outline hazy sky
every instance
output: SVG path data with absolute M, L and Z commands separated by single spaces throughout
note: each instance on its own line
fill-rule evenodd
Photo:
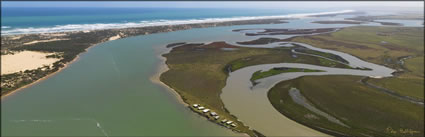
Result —
M 105 1 L 101 2 L 83 2 L 85 1 L 77 2 L 29 2 L 2 2 L 2 7 L 147 7 L 186 8 L 320 8 L 333 8 L 338 7 L 342 8 L 347 7 L 355 7 L 359 8 L 366 7 L 384 7 L 388 8 L 393 7 L 416 8 L 423 8 L 424 3 L 423 1 L 409 2 L 398 2 L 394 1 L 382 2 L 369 2 L 353 1 L 331 2 L 314 2 L 310 1 L 296 2 L 256 2 L 216 2 L 211 1 L 205 2 L 180 2 L 174 1 L 170 2 L 166 1 L 154 2 L 132 2 L 128 1 L 124 2 L 109 2 Z

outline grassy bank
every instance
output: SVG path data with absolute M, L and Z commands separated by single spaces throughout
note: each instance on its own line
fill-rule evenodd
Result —
M 223 119 L 225 118 L 229 120 L 235 121 L 238 126 L 234 129 L 253 136 L 256 134 L 246 126 L 245 126 L 234 117 L 227 112 L 220 98 L 221 90 L 225 85 L 229 68 L 234 71 L 234 70 L 253 65 L 275 63 L 287 62 L 304 63 L 320 65 L 320 61 L 315 57 L 304 55 L 300 55 L 296 57 L 292 57 L 289 48 L 276 48 L 272 49 L 268 48 L 248 48 L 233 46 L 223 42 L 214 42 L 208 45 L 198 44 L 186 44 L 172 49 L 170 53 L 162 55 L 167 58 L 166 64 L 171 69 L 161 75 L 160 80 L 177 91 L 182 97 L 185 102 L 189 104 L 201 104 L 215 112 Z M 226 47 L 226 50 L 221 49 Z M 231 48 L 234 50 L 227 50 Z
M 418 28 L 412 27 L 383 27 L 363 26 L 358 27 L 348 27 L 336 32 L 311 36 L 302 36 L 289 39 L 292 41 L 304 43 L 312 45 L 316 47 L 340 51 L 351 54 L 367 61 L 388 66 L 392 68 L 401 68 L 398 62 L 398 58 L 404 56 L 423 56 L 424 52 L 424 30 L 422 27 Z
M 293 49 L 297 52 L 309 54 L 316 55 L 326 58 L 342 62 L 346 64 L 350 63 L 343 58 L 337 55 L 336 55 L 329 53 L 317 51 L 302 47 L 297 44 L 293 44 L 297 46 L 298 47 Z
M 410 58 L 405 61 L 404 66 L 405 72 L 400 75 L 400 76 L 388 78 L 378 79 L 370 79 L 368 82 L 381 87 L 391 90 L 400 94 L 401 95 L 408 96 L 420 100 L 424 101 L 424 59 L 423 55 L 418 57 Z
M 272 104 L 278 111 L 296 121 L 303 124 L 326 133 L 337 135 L 362 136 L 372 135 L 373 136 L 423 136 L 424 132 L 423 116 L 424 110 L 422 106 L 390 96 L 374 88 L 365 86 L 359 81 L 362 77 L 350 76 L 309 76 L 279 83 L 269 91 L 268 96 Z M 387 66 L 397 70 L 397 76 L 393 77 L 378 79 L 371 78 L 367 82 L 392 91 L 396 92 L 401 95 L 424 100 L 424 60 L 424 49 L 423 28 L 403 27 L 380 27 L 362 26 L 360 27 L 349 27 L 333 33 L 310 36 L 304 36 L 296 37 L 280 41 L 291 41 L 304 43 L 312 45 L 316 47 L 340 51 L 354 55 L 366 61 Z M 293 87 L 299 89 L 301 93 L 313 106 L 337 119 L 350 127 L 345 127 L 334 123 L 294 102 L 289 94 L 289 90 Z M 412 58 L 402 59 L 406 57 L 414 57 Z
M 225 71 L 234 71 L 241 68 L 245 67 L 259 64 L 278 63 L 283 63 L 281 62 L 289 63 L 293 63 L 302 62 L 308 64 L 313 64 L 323 66 L 339 68 L 351 68 L 351 67 L 345 64 L 340 63 L 333 61 L 306 55 L 295 54 L 290 51 L 294 48 L 280 47 L 267 51 L 271 51 L 267 54 L 264 54 L 246 57 L 237 59 L 229 63 L 226 68 Z M 264 63 L 267 62 L 269 63 Z
M 287 81 L 281 82 L 271 89 L 268 96 L 273 106 L 280 112 L 286 116 L 300 123 L 321 131 L 337 135 L 362 136 L 423 136 L 424 132 L 423 116 L 424 112 L 423 106 L 418 105 L 389 96 L 373 88 L 369 88 L 358 82 L 363 77 L 353 76 L 307 76 Z M 336 118 L 349 127 L 345 127 L 334 123 L 294 102 L 289 93 L 290 88 L 295 88 L 299 89 L 301 93 L 313 106 L 326 113 Z
M 273 68 L 267 71 L 257 71 L 254 73 L 253 73 L 251 78 L 250 80 L 255 86 L 255 80 L 256 80 L 272 76 L 277 75 L 282 73 L 295 72 L 324 72 L 320 70 L 307 69 L 299 68 L 289 68 L 283 67 L 281 68 Z
M 372 79 L 368 81 L 373 84 L 390 90 L 402 95 L 424 100 L 424 63 L 424 27 L 382 27 L 360 26 L 358 27 L 349 27 L 333 33 L 310 36 L 303 36 L 287 39 L 291 41 L 306 43 L 316 47 L 341 51 L 358 57 L 366 61 L 387 66 L 396 70 L 401 73 L 395 77 L 379 79 Z M 413 56 L 414 58 L 406 59 L 403 64 L 400 59 L 408 56 Z

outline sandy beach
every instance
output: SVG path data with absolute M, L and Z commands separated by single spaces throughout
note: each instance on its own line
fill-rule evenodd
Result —
M 158 58 L 161 60 L 159 64 L 157 66 L 157 71 L 154 75 L 150 77 L 150 80 L 154 83 L 160 85 L 164 87 L 169 91 L 175 95 L 180 103 L 186 105 L 184 106 L 188 106 L 190 105 L 185 102 L 184 102 L 181 96 L 175 90 L 164 83 L 160 80 L 160 78 L 161 74 L 169 70 L 169 69 L 166 63 L 166 58 L 161 55 L 166 54 L 170 52 L 171 50 L 171 48 L 167 48 L 164 46 L 156 46 L 159 48 L 155 48 L 155 51 L 157 55 L 157 59 Z
M 47 79 L 52 76 L 60 72 L 66 68 L 70 65 L 79 60 L 81 58 L 79 58 L 81 54 L 79 54 L 78 56 L 71 61 L 65 64 L 64 65 L 64 66 L 57 71 L 50 74 L 48 74 L 48 75 L 33 82 L 24 86 L 18 88 L 12 91 L 8 92 L 5 93 L 1 95 L 1 99 L 2 101 L 7 97 L 14 94 L 19 91 L 26 88 L 38 83 L 39 82 L 40 82 Z M 86 51 L 82 53 L 84 53 L 88 52 L 91 48 L 96 46 L 97 45 L 99 44 L 94 44 L 96 45 L 91 46 L 87 49 L 86 50 Z

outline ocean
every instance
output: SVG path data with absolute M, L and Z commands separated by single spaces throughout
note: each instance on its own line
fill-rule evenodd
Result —
M 73 7 L 63 8 L 34 8 L 12 7 L 1 7 L 1 34 L 4 35 L 17 34 L 38 33 L 55 32 L 81 30 L 133 27 L 160 25 L 192 23 L 218 21 L 234 20 L 245 19 L 251 19 L 260 17 L 275 16 L 283 16 L 293 14 L 325 12 L 322 10 L 316 9 L 300 9 L 296 10 L 278 9 L 227 9 L 209 8 L 205 9 L 195 8 L 77 8 Z

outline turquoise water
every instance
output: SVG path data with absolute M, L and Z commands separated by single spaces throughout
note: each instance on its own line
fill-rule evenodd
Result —
M 77 31 L 95 29 L 121 28 L 124 27 L 138 27 L 155 25 L 162 24 L 160 25 L 186 23 L 195 23 L 201 21 L 239 19 L 245 17 L 253 17 L 276 16 L 310 13 L 330 12 L 341 11 L 350 9 L 334 8 L 326 10 L 322 9 L 308 9 L 304 8 L 296 9 L 294 8 L 290 9 L 284 8 L 278 9 L 236 8 L 155 8 L 121 8 L 69 7 L 65 8 L 45 7 L 34 8 L 24 7 L 1 7 L 1 34 L 4 35 L 16 34 L 41 33 L 71 31 Z M 384 14 L 375 11 L 366 11 L 371 15 L 377 15 Z M 385 12 L 385 14 L 395 14 L 395 12 Z M 417 21 L 412 23 L 418 25 Z M 343 19 L 342 15 L 339 19 Z
M 276 9 L 220 9 L 214 8 L 210 9 L 188 8 L 74 8 L 30 8 L 8 7 L 1 9 L 1 14 L 2 34 L 17 34 L 37 32 L 46 32 L 76 30 L 98 28 L 108 28 L 122 26 L 131 26 L 135 24 L 145 25 L 149 25 L 149 23 L 168 23 L 171 21 L 182 21 L 193 22 L 193 20 L 202 20 L 224 18 L 252 17 L 261 16 L 284 15 L 296 13 L 308 13 L 323 12 L 323 10 L 308 10 L 302 9 L 298 10 Z

